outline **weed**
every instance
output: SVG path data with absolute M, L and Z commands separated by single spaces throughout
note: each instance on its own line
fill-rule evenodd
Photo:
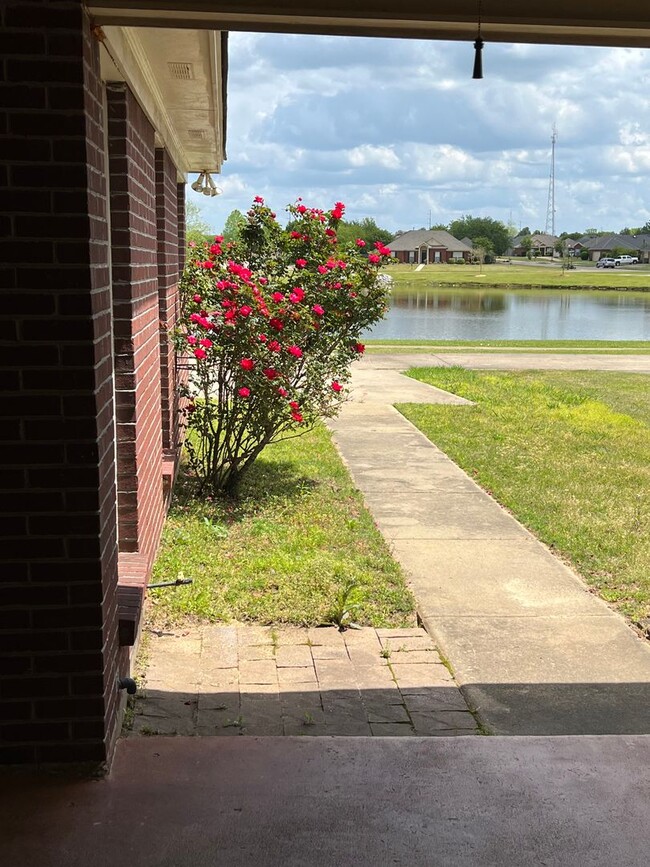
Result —
M 349 579 L 339 590 L 336 595 L 334 603 L 329 612 L 327 620 L 338 627 L 340 632 L 353 625 L 352 616 L 361 606 L 364 594 L 359 585 L 355 580 Z
M 313 716 L 310 712 L 304 712 L 302 719 L 302 724 L 306 726 L 310 726 L 315 725 L 315 720 Z
M 389 647 L 384 647 L 380 652 L 380 656 L 385 659 L 390 659 L 392 651 Z

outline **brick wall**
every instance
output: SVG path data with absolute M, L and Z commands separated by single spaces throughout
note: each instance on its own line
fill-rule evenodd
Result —
M 168 153 L 163 149 L 156 149 L 156 183 L 157 251 L 160 339 L 162 444 L 172 460 L 178 449 L 178 399 L 175 372 L 175 354 L 171 334 L 178 320 L 179 310 L 178 280 L 179 276 L 179 247 L 177 170 Z
M 117 551 L 116 541 L 110 289 L 101 89 L 98 77 L 98 45 L 91 39 L 88 20 L 79 1 L 16 0 L 0 4 L 0 284 L 3 294 L 0 319 L 1 507 L 0 668 L 0 762 L 37 762 L 105 759 L 110 753 L 118 719 L 116 681 L 118 657 L 116 611 Z
M 128 87 L 122 83 L 109 83 L 107 87 L 114 328 L 116 384 L 119 552 L 139 553 L 146 564 L 150 564 L 155 553 L 164 516 L 163 489 L 159 301 L 154 130 Z

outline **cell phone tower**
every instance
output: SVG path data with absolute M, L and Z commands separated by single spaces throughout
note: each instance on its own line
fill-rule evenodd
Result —
M 551 162 L 549 180 L 546 220 L 545 229 L 545 234 L 550 234 L 555 237 L 555 215 L 556 211 L 555 206 L 555 149 L 557 138 L 557 127 L 554 123 L 551 139 L 552 146 L 551 153 Z

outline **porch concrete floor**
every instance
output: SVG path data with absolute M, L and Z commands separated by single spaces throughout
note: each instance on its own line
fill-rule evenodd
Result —
M 120 741 L 111 775 L 102 781 L 39 779 L 21 775 L 0 779 L 0 863 L 25 867 L 204 867 L 389 867 L 521 867 L 529 864 L 550 867 L 646 867 L 648 854 L 650 736 L 588 737 L 318 738 L 139 738 Z

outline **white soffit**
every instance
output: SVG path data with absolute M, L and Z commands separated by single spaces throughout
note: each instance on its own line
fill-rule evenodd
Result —
M 105 26 L 102 30 L 101 72 L 103 80 L 124 80 L 133 92 L 155 129 L 157 145 L 167 148 L 181 175 L 206 169 L 219 173 L 225 155 L 223 150 L 224 130 L 224 106 L 222 102 L 222 78 L 221 33 L 203 30 Z

